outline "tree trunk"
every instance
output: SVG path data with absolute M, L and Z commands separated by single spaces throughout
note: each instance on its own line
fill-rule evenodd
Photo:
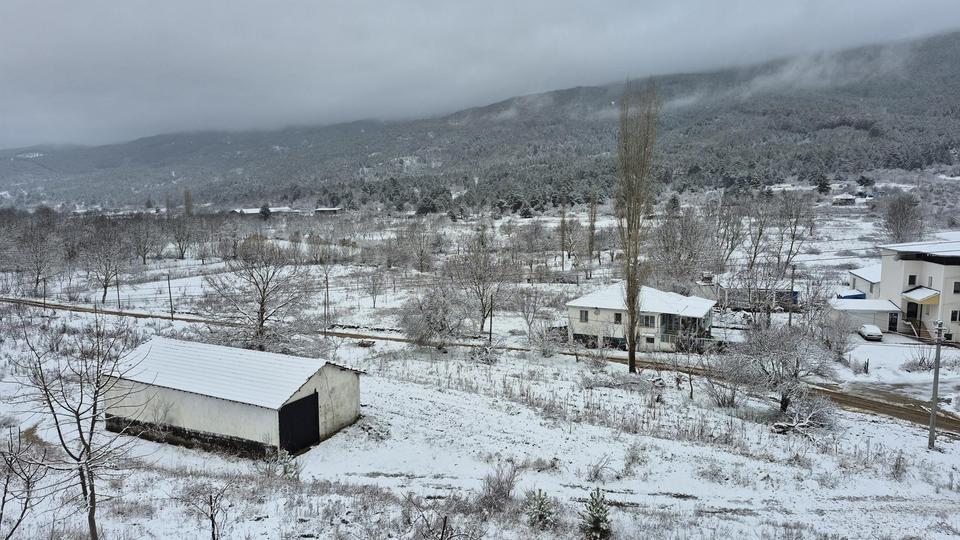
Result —
M 790 396 L 786 394 L 781 394 L 780 401 L 780 411 L 785 413 L 788 409 L 791 402 Z

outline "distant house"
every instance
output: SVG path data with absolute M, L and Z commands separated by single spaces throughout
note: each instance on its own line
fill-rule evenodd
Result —
M 705 273 L 696 283 L 697 291 L 704 296 L 716 300 L 722 307 L 738 310 L 745 310 L 757 307 L 761 300 L 765 303 L 768 299 L 771 304 L 785 310 L 792 309 L 799 304 L 799 287 L 791 284 L 789 279 L 770 280 L 760 279 L 754 281 L 732 273 L 717 275 Z
M 678 339 L 682 336 L 690 336 L 698 338 L 709 338 L 712 321 L 712 310 L 716 302 L 708 299 L 662 291 L 651 287 L 642 287 L 640 298 L 640 318 L 639 323 L 641 338 L 640 349 L 670 351 L 676 350 Z M 621 348 L 627 345 L 624 331 L 627 321 L 624 282 L 618 282 L 571 301 L 567 303 L 569 338 L 593 346 L 598 345 Z
M 260 455 L 279 448 L 294 453 L 316 444 L 357 420 L 359 413 L 359 371 L 320 360 L 156 337 L 131 352 L 127 372 L 118 378 L 105 399 L 107 428 L 116 431 L 133 426 L 142 436 L 185 445 L 228 450 L 247 455 Z
M 851 206 L 855 205 L 856 201 L 856 197 L 854 195 L 845 193 L 834 196 L 832 199 L 832 206 Z
M 288 206 L 282 206 L 280 207 L 269 207 L 270 215 L 298 215 L 300 212 Z M 261 216 L 261 208 L 238 208 L 230 211 L 231 214 L 243 216 Z
M 342 211 L 342 207 L 319 207 L 314 209 L 313 214 L 316 216 L 322 216 L 337 215 Z

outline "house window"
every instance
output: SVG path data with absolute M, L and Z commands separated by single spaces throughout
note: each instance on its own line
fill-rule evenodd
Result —
M 614 314 L 614 324 L 619 325 L 623 324 L 622 323 L 622 313 L 619 313 L 619 312 Z
M 649 337 L 649 336 L 645 338 L 645 342 L 648 344 L 654 344 L 655 342 L 655 338 L 653 337 Z
M 874 285 L 875 284 L 871 283 L 869 285 L 869 292 L 872 294 L 874 291 Z
M 956 294 L 960 294 L 960 281 L 956 281 L 958 282 L 954 282 L 953 287 L 953 293 Z
M 917 276 L 915 275 L 909 275 L 908 278 L 908 285 L 916 285 L 917 280 Z
M 851 283 L 851 287 L 852 289 L 856 289 L 857 287 L 857 282 L 856 278 L 852 278 Z
M 580 310 L 579 313 L 579 318 L 580 322 L 584 322 L 582 323 L 588 322 L 589 319 L 588 310 Z
M 960 310 L 952 310 L 951 313 L 951 322 L 960 322 Z
M 639 326 L 649 328 L 653 328 L 656 324 L 654 315 L 640 315 L 638 320 Z
M 933 282 L 932 276 L 928 276 L 928 278 L 927 283 L 929 284 L 926 286 L 932 288 Z

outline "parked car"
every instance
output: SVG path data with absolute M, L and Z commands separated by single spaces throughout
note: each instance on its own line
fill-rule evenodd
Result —
M 865 324 L 860 326 L 858 332 L 860 336 L 864 339 L 868 341 L 882 341 L 883 334 L 878 326 L 870 324 Z

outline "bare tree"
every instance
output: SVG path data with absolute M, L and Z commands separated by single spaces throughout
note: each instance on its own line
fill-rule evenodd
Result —
M 882 228 L 886 236 L 892 242 L 897 243 L 920 240 L 923 232 L 922 211 L 919 199 L 911 193 L 905 192 L 900 192 L 888 196 L 886 200 L 881 207 L 880 215 Z
M 30 283 L 34 295 L 39 294 L 41 284 L 57 267 L 60 263 L 62 258 L 59 244 L 60 240 L 57 234 L 55 221 L 52 217 L 44 215 L 34 215 L 26 218 L 17 232 L 14 244 L 19 264 L 28 272 Z
M 170 237 L 177 251 L 177 258 L 181 260 L 185 259 L 187 251 L 195 244 L 198 235 L 196 224 L 192 218 L 187 216 L 180 216 L 169 221 L 168 226 Z
M 625 281 L 625 301 L 628 315 L 625 330 L 628 347 L 628 368 L 631 373 L 636 373 L 636 357 L 639 334 L 640 293 L 648 272 L 647 265 L 642 253 L 645 226 L 653 195 L 653 183 L 652 168 L 654 157 L 659 107 L 653 82 L 649 83 L 646 90 L 639 95 L 628 81 L 620 105 L 620 121 L 618 139 L 618 180 L 615 198 L 615 208 L 623 260 L 623 273 Z
M 664 215 L 657 227 L 651 241 L 652 246 L 651 255 L 655 275 L 664 287 L 677 292 L 688 294 L 698 271 L 703 268 L 710 239 L 707 226 L 694 208 L 686 208 Z
M 26 350 L 24 355 L 15 359 L 15 364 L 25 375 L 18 398 L 21 403 L 33 405 L 32 412 L 44 415 L 52 425 L 61 452 L 47 454 L 43 464 L 51 470 L 74 476 L 72 481 L 60 485 L 64 491 L 78 489 L 86 510 L 87 523 L 91 540 L 97 540 L 98 481 L 116 474 L 123 466 L 131 439 L 121 437 L 128 431 L 127 426 L 117 426 L 111 434 L 104 429 L 103 411 L 109 404 L 125 400 L 131 393 L 120 384 L 120 379 L 136 365 L 127 358 L 129 350 L 136 345 L 136 337 L 124 323 L 108 327 L 99 314 L 78 332 L 70 332 L 64 325 L 36 337 L 33 323 L 27 316 L 21 315 L 20 333 Z
M 774 327 L 751 332 L 746 341 L 735 349 L 735 354 L 742 355 L 751 371 L 751 380 L 758 388 L 776 393 L 779 397 L 779 407 L 781 412 L 786 412 L 794 398 L 804 392 L 809 378 L 816 375 L 828 375 L 830 371 L 830 354 L 801 330 L 795 327 Z
M 376 306 L 377 297 L 382 294 L 386 283 L 384 271 L 378 267 L 365 276 L 365 283 L 366 289 L 372 300 L 372 306 L 375 310 Z
M 595 186 L 591 189 L 591 193 L 588 205 L 588 228 L 586 238 L 586 260 L 584 263 L 585 279 L 592 279 L 593 259 L 596 243 L 596 226 L 598 207 L 598 194 Z
M 229 519 L 229 512 L 230 506 L 228 497 L 235 484 L 236 478 L 222 482 L 218 485 L 210 482 L 202 482 L 192 483 L 186 486 L 176 495 L 176 499 L 186 508 L 189 513 L 208 523 L 210 528 L 211 540 L 220 540 L 223 536 L 224 530 Z
M 534 333 L 534 326 L 538 320 L 542 318 L 544 308 L 547 302 L 546 294 L 539 286 L 531 286 L 529 287 L 517 287 L 514 293 L 517 311 L 523 319 L 527 328 L 527 336 L 528 342 L 533 343 L 535 338 Z
M 711 232 L 713 253 L 714 260 L 712 270 L 718 274 L 725 272 L 729 261 L 734 252 L 742 245 L 744 238 L 743 209 L 737 198 L 737 194 L 726 189 L 716 200 L 705 205 L 705 214 L 706 220 L 710 225 L 707 232 Z
M 162 232 L 158 224 L 152 217 L 139 214 L 129 222 L 128 228 L 133 252 L 140 258 L 143 265 L 146 265 L 148 256 L 157 252 L 162 249 L 163 237 Z
M 29 513 L 42 499 L 41 484 L 50 470 L 44 465 L 48 454 L 46 448 L 34 442 L 25 441 L 22 431 L 10 428 L 5 443 L 0 450 L 0 488 L 2 491 L 0 501 L 0 535 L 6 540 L 12 539 Z
M 84 244 L 81 259 L 89 280 L 102 290 L 101 304 L 106 302 L 109 287 L 118 284 L 122 273 L 128 268 L 129 259 L 131 254 L 127 236 L 121 229 L 122 224 L 106 219 L 102 219 L 93 223 L 89 232 L 89 241 Z
M 445 345 L 458 336 L 462 328 L 465 315 L 463 308 L 464 304 L 457 291 L 444 282 L 437 280 L 422 294 L 412 297 L 404 304 L 400 319 L 400 325 L 406 336 L 421 345 L 434 345 L 442 349 Z
M 490 331 L 492 336 L 492 321 L 495 304 L 504 285 L 512 274 L 511 267 L 502 260 L 495 245 L 486 230 L 482 229 L 462 247 L 461 252 L 450 260 L 447 267 L 448 271 L 455 283 L 467 293 L 475 302 L 478 312 L 478 330 L 482 333 L 486 320 L 490 319 Z
M 308 269 L 286 250 L 255 234 L 243 242 L 238 259 L 227 261 L 225 273 L 206 276 L 205 283 L 212 289 L 211 304 L 206 307 L 212 313 L 238 325 L 240 337 L 247 346 L 265 350 L 267 346 L 283 337 L 289 318 L 300 312 L 309 296 Z

